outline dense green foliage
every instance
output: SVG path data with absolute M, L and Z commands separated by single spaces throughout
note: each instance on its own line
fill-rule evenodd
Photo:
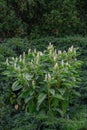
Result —
M 87 0 L 0 0 L 0 130 L 87 130 L 87 36 Z M 77 54 L 73 47 L 77 48 Z M 80 60 L 82 64 L 80 69 Z M 49 43 L 53 44 L 48 47 Z M 7 63 L 8 66 L 6 66 L 6 61 Z M 32 50 L 30 52 L 29 48 Z M 67 49 L 71 47 L 71 49 Z M 28 65 L 31 64 L 31 66 Z
M 87 45 L 87 38 L 78 36 L 76 37 L 77 36 L 73 37 L 57 38 L 52 37 L 48 37 L 40 39 L 33 40 L 31 41 L 26 39 L 16 38 L 9 39 L 4 41 L 0 46 L 0 54 L 2 58 L 1 57 L 0 68 L 0 113 L 0 124 L 1 122 L 0 129 L 3 130 L 11 130 L 9 129 L 16 130 L 14 129 L 23 130 L 28 130 L 26 129 L 35 130 L 41 129 L 44 130 L 44 129 L 51 130 L 57 129 L 64 130 L 77 130 L 82 127 L 87 127 L 86 124 L 87 121 L 86 118 L 87 109 L 85 105 L 87 104 L 87 83 L 86 79 L 87 75 L 86 73 L 87 67 L 87 53 L 86 49 Z M 81 80 L 82 78 L 81 84 L 77 90 L 78 91 L 81 93 L 81 97 L 77 98 L 77 96 L 71 101 L 74 102 L 70 107 L 70 109 L 66 112 L 65 117 L 62 118 L 62 117 L 57 118 L 52 115 L 43 113 L 34 114 L 24 113 L 24 108 L 21 107 L 20 101 L 17 100 L 18 94 L 16 97 L 14 93 L 11 88 L 14 81 L 14 79 L 10 80 L 10 82 L 6 75 L 5 77 L 2 72 L 6 70 L 6 68 L 3 63 L 3 61 L 6 61 L 6 58 L 14 57 L 18 56 L 24 52 L 24 50 L 27 54 L 29 48 L 30 48 L 34 50 L 35 46 L 37 50 L 42 51 L 48 46 L 49 42 L 50 42 L 59 50 L 61 49 L 62 51 L 67 50 L 70 46 L 74 45 L 77 49 L 78 46 L 79 48 L 77 52 L 78 56 L 77 58 L 82 61 L 83 61 L 81 75 Z M 19 107 L 18 105 L 19 102 Z M 55 119 L 55 123 L 54 121 Z
M 36 40 L 31 40 L 31 41 L 25 38 L 25 39 L 18 38 L 14 38 L 6 40 L 0 45 L 0 53 L 1 59 L 5 61 L 6 59 L 6 57 L 14 56 L 22 54 L 24 50 L 27 54 L 27 52 L 29 48 L 34 49 L 36 46 L 36 49 L 40 51 L 46 49 L 47 45 L 48 47 L 49 42 L 50 42 L 59 49 L 63 50 L 63 51 L 68 49 L 70 46 L 74 45 L 74 47 L 79 47 L 79 54 L 78 58 L 85 63 L 83 64 L 82 68 L 82 72 L 81 73 L 82 81 L 81 90 L 83 95 L 82 98 L 87 104 L 87 86 L 86 88 L 87 84 L 86 78 L 87 76 L 86 69 L 87 71 L 87 49 L 86 51 L 87 45 L 87 38 L 85 37 L 75 36 L 73 37 L 57 38 L 51 37 L 47 37 Z M 6 47 L 6 51 L 5 49 Z
M 1 0 L 0 3 L 0 28 L 1 38 L 8 37 L 19 36 L 26 37 L 24 36 L 29 36 L 29 39 L 36 38 L 47 35 L 50 36 L 60 36 L 76 34 L 86 34 L 87 30 L 86 26 L 87 24 L 87 7 L 86 9 L 87 2 L 84 0 L 50 0 L 52 1 L 46 0 L 13 0 L 15 1 L 9 0 Z
M 64 51 L 62 53 L 60 49 L 57 53 L 57 51 L 58 50 L 54 49 L 53 45 L 50 44 L 47 49 L 47 50 L 42 53 L 41 51 L 37 52 L 35 48 L 34 52 L 31 52 L 30 48 L 27 55 L 25 55 L 25 51 L 19 58 L 15 57 L 17 58 L 12 57 L 12 60 L 6 60 L 7 69 L 8 70 L 3 73 L 12 79 L 14 79 L 14 81 L 12 81 L 12 88 L 13 92 L 16 91 L 17 91 L 17 95 L 13 95 L 16 96 L 19 102 L 19 104 L 21 104 L 25 110 L 31 112 L 40 111 L 38 112 L 42 111 L 46 113 L 50 111 L 55 115 L 59 113 L 60 113 L 62 117 L 65 114 L 70 103 L 72 103 L 72 102 L 74 95 L 79 95 L 79 94 L 75 89 L 79 87 L 80 77 L 78 71 L 79 68 L 81 64 L 81 62 L 76 59 L 76 49 L 72 47 L 68 49 L 68 52 Z M 24 103 L 22 105 L 21 103 L 23 99 Z

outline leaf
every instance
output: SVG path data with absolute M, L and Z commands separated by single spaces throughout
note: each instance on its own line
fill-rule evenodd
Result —
M 38 97 L 37 108 L 38 111 L 39 107 L 46 97 L 46 94 L 45 93 L 41 93 Z
M 33 75 L 29 75 L 27 72 L 25 75 L 26 80 L 28 80 L 28 81 L 32 79 Z
M 58 89 L 58 90 L 62 96 L 65 92 L 65 90 L 64 89 Z
M 23 91 L 19 97 L 24 98 L 28 96 L 29 96 L 29 90 L 25 90 L 27 91 Z
M 64 83 L 62 84 L 68 88 L 69 86 L 69 88 L 73 88 L 73 87 L 72 83 Z
M 60 100 L 64 100 L 64 99 L 60 94 L 56 94 L 55 96 L 54 94 L 54 98 L 56 98 Z
M 76 96 L 81 97 L 81 94 L 78 92 L 74 91 L 74 93 Z
M 26 108 L 26 112 L 27 111 L 31 113 L 34 113 L 36 110 L 36 102 L 35 102 L 32 100 L 30 100 L 28 104 L 27 102 Z
M 58 109 L 55 110 L 58 111 L 61 116 L 63 117 L 64 114 L 62 110 L 58 108 Z
M 55 95 L 55 90 L 53 89 L 49 89 L 49 92 L 53 95 Z
M 56 84 L 57 82 L 57 80 L 53 80 L 52 79 L 51 84 Z
M 12 90 L 15 91 L 16 91 L 22 88 L 22 84 L 21 86 L 18 82 L 19 81 L 15 81 L 12 86 Z
M 28 97 L 26 98 L 25 99 L 25 104 L 26 104 L 34 97 Z

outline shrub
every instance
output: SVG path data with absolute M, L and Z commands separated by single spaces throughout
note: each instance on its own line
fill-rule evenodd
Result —
M 0 26 L 0 31 L 1 37 L 7 37 L 20 36 L 22 37 L 29 36 L 30 39 L 40 37 L 41 35 L 50 36 L 54 36 L 52 35 L 58 36 L 62 36 L 74 34 L 86 34 L 87 30 L 86 26 L 87 22 L 86 22 L 87 17 L 86 13 L 87 14 L 86 4 L 85 0 L 62 0 L 50 0 L 52 1 L 44 0 L 20 0 L 22 1 L 18 0 L 10 1 L 12 0 L 7 1 L 5 0 L 1 0 L 0 3 L 0 21 L 1 19 Z
M 74 47 L 78 47 L 79 45 L 79 50 L 77 53 L 77 55 L 78 59 L 83 61 L 85 63 L 82 65 L 81 76 L 82 82 L 78 89 L 77 87 L 76 90 L 82 91 L 81 92 L 82 97 L 81 95 L 82 102 L 79 103 L 81 104 L 78 104 L 76 96 L 74 96 L 74 101 L 72 98 L 72 105 L 70 102 L 70 107 L 68 107 L 66 114 L 65 112 L 65 117 L 61 118 L 62 117 L 57 117 L 61 115 L 60 113 L 57 113 L 58 116 L 56 117 L 53 116 L 53 113 L 40 113 L 41 109 L 39 110 L 38 115 L 36 112 L 36 115 L 28 113 L 25 114 L 23 110 L 21 112 L 21 109 L 24 109 L 26 105 L 25 106 L 24 99 L 23 99 L 21 104 L 21 102 L 20 100 L 22 99 L 17 99 L 21 91 L 12 91 L 12 90 L 11 86 L 15 79 L 13 77 L 9 80 L 7 76 L 3 76 L 1 72 L 5 70 L 6 70 L 6 66 L 3 65 L 3 63 L 1 63 L 0 68 L 0 114 L 0 124 L 1 122 L 0 128 L 1 130 L 18 129 L 23 129 L 28 130 L 26 129 L 35 130 L 42 130 L 46 129 L 49 130 L 50 129 L 54 130 L 63 129 L 63 130 L 71 129 L 76 130 L 83 127 L 87 127 L 84 123 L 87 122 L 86 117 L 86 113 L 87 107 L 86 110 L 84 112 L 85 117 L 82 117 L 83 113 L 83 110 L 80 111 L 80 107 L 85 101 L 85 105 L 87 101 L 87 93 L 86 89 L 87 84 L 86 80 L 87 74 L 86 75 L 87 65 L 87 59 L 86 55 L 87 53 L 86 49 L 87 43 L 87 37 L 75 36 L 73 37 L 56 38 L 54 37 L 47 37 L 39 39 L 31 40 L 32 41 L 25 39 L 18 38 L 6 39 L 0 46 L 0 53 L 3 58 L 2 60 L 5 61 L 6 57 L 10 57 L 9 58 L 13 56 L 19 56 L 24 50 L 27 53 L 28 48 L 31 47 L 33 50 L 35 46 L 39 52 L 40 50 L 44 51 L 50 42 L 58 49 L 62 49 L 62 52 L 72 45 L 74 45 Z M 17 104 L 18 106 L 18 110 L 15 109 L 15 105 L 17 109 Z M 26 53 L 26 60 L 27 58 L 28 57 Z M 22 104 L 24 104 L 24 107 L 22 108 L 23 105 Z M 85 106 L 82 107 L 85 109 Z M 37 51 L 36 55 L 38 53 Z M 42 103 L 41 107 L 43 105 Z M 27 60 L 26 63 L 27 65 Z M 5 47 L 5 51 L 4 49 Z
M 87 46 L 87 39 L 86 37 L 78 36 L 73 36 L 75 37 L 69 36 L 70 37 L 59 38 L 51 37 L 47 37 L 43 38 L 30 41 L 29 43 L 32 48 L 34 48 L 34 45 L 38 50 L 42 50 L 46 49 L 46 48 L 48 45 L 50 41 L 55 47 L 59 49 L 59 48 L 64 51 L 65 50 L 67 50 L 69 46 L 70 47 L 72 45 L 75 47 L 79 47 L 79 52 L 77 52 L 78 54 L 78 59 L 84 62 L 83 66 L 82 64 L 81 72 L 81 76 L 80 74 L 82 81 L 82 82 L 80 86 L 80 90 L 78 91 L 80 91 L 82 96 L 81 95 L 81 99 L 82 103 L 81 101 L 82 105 L 83 103 L 87 104 L 87 79 L 86 81 L 87 73 L 86 74 L 87 66 L 87 48 L 86 50 Z
M 8 57 L 11 57 L 12 55 L 15 56 L 15 53 L 9 48 L 5 46 L 1 45 L 0 48 L 0 56 L 4 57 L 3 58 L 1 61 L 5 60 L 7 56 Z
M 30 44 L 29 45 L 29 40 L 26 38 L 22 39 L 22 38 L 13 37 L 15 38 L 11 38 L 5 39 L 2 45 L 4 47 L 5 46 L 10 49 L 17 55 L 19 55 L 23 53 L 24 50 L 25 52 L 28 51 L 29 46 Z
M 19 113 L 21 114 L 16 114 L 13 119 L 14 121 L 13 125 L 13 129 L 12 130 L 18 129 L 19 130 L 23 130 L 21 129 L 26 130 L 28 129 L 33 130 L 45 130 L 43 129 L 48 130 L 71 130 L 69 129 L 74 130 L 79 130 L 81 128 L 86 128 L 86 125 L 85 124 L 87 120 L 86 117 L 86 110 L 87 108 L 84 106 L 79 107 L 79 106 L 75 108 L 71 111 L 70 115 L 68 115 L 64 118 L 57 118 L 55 117 L 51 114 L 48 115 L 42 112 L 42 113 L 35 114 L 25 113 L 27 114 Z
M 13 8 L 12 10 L 10 3 L 9 5 L 9 1 L 1 0 L 0 3 L 0 13 L 1 11 L 0 16 L 1 21 L 0 24 L 0 29 L 1 37 L 11 37 L 18 34 L 19 36 L 23 34 L 24 33 L 23 24 L 21 18 L 19 18 L 17 17 L 15 12 Z
M 74 0 L 70 1 L 72 0 L 67 0 L 59 1 L 61 0 L 57 0 L 55 1 L 51 1 L 49 5 L 48 4 L 49 9 L 49 13 L 46 12 L 44 15 L 43 20 L 44 21 L 43 24 L 43 30 L 46 30 L 44 31 L 48 33 L 46 34 L 53 36 L 53 35 L 58 36 L 63 36 L 68 34 L 69 36 L 69 33 L 72 34 L 74 33 L 72 32 L 77 33 L 77 31 L 79 27 L 78 25 L 80 24 L 80 20 L 78 18 L 78 14 L 76 8 L 76 1 Z
M 58 53 L 57 50 L 50 44 L 47 49 L 47 50 L 42 53 L 41 51 L 37 52 L 35 48 L 34 52 L 33 52 L 29 49 L 28 53 L 26 56 L 24 52 L 23 55 L 18 58 L 19 57 L 14 58 L 13 56 L 8 62 L 8 58 L 6 61 L 7 67 L 8 65 L 7 70 L 5 73 L 7 76 L 13 78 L 12 87 L 13 92 L 16 92 L 16 94 L 19 107 L 20 105 L 23 106 L 26 111 L 33 112 L 43 111 L 47 113 L 47 112 L 51 111 L 54 115 L 59 114 L 62 116 L 65 114 L 69 106 L 69 104 L 72 104 L 72 100 L 74 96 L 75 95 L 79 95 L 79 94 L 76 90 L 79 86 L 80 77 L 79 76 L 79 67 L 81 66 L 81 62 L 76 59 L 76 49 L 72 47 L 68 49 L 68 52 L 64 51 L 62 53 L 59 49 Z M 25 103 L 23 104 L 22 105 L 22 100 Z M 18 110 L 18 105 L 17 107 Z
M 80 91 L 82 96 L 81 95 L 81 99 L 82 103 L 87 103 L 87 83 L 86 79 L 87 75 L 86 71 L 87 69 L 87 49 L 86 51 L 87 45 L 87 39 L 86 37 L 78 36 L 71 37 L 73 36 L 69 37 L 60 38 L 50 37 L 45 37 L 40 39 L 30 40 L 26 39 L 16 38 L 5 39 L 1 46 L 1 48 L 3 48 L 4 49 L 4 47 L 7 48 L 10 48 L 10 52 L 12 50 L 13 53 L 15 53 L 15 55 L 19 55 L 23 53 L 23 51 L 27 52 L 28 51 L 28 47 L 29 48 L 35 49 L 33 48 L 36 47 L 36 49 L 40 51 L 40 50 L 43 51 L 45 50 L 49 43 L 50 41 L 58 50 L 59 48 L 63 51 L 66 50 L 72 45 L 74 45 L 74 47 L 78 47 L 79 45 L 78 59 L 83 61 L 85 63 L 82 66 L 81 73 L 80 77 L 81 75 L 82 82 L 80 86 L 79 91 Z M 8 53 L 9 53 L 9 56 L 12 56 L 7 49 L 4 51 L 3 49 L 3 53 L 2 54 L 2 49 L 1 50 L 1 59 L 4 60 L 6 56 L 7 58 L 8 56 L 7 52 Z

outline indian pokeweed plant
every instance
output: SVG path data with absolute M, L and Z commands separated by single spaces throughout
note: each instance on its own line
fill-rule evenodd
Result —
M 82 62 L 78 60 L 77 61 L 76 55 L 77 57 L 76 51 L 77 49 L 72 46 L 69 48 L 67 52 L 66 51 L 56 50 L 52 44 L 50 43 L 46 50 L 42 52 L 35 49 L 33 51 L 30 49 L 28 50 L 28 54 L 24 54 L 26 53 L 24 51 L 22 56 L 21 54 L 19 57 L 6 59 L 6 63 L 5 63 L 7 67 L 6 71 L 3 73 L 6 75 L 10 78 L 12 79 L 12 86 L 13 96 L 17 103 L 15 107 L 15 109 L 19 109 L 20 105 L 26 111 L 32 113 L 43 111 L 46 113 L 51 112 L 55 115 L 59 115 L 63 117 L 69 107 L 70 103 L 72 103 L 73 99 L 74 99 L 75 95 L 77 96 L 81 95 L 77 91 L 79 87 L 80 77 L 79 73 Z

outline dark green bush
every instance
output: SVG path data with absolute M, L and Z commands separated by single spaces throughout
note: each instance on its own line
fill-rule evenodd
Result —
M 18 18 L 16 15 L 15 11 L 12 9 L 15 7 L 11 7 L 10 3 L 8 2 L 10 1 L 1 0 L 0 3 L 0 32 L 1 36 L 0 37 L 7 37 L 8 35 L 8 37 L 16 35 L 20 34 L 18 35 L 22 35 L 22 33 L 24 33 L 23 23 L 22 22 L 21 18 Z
M 87 30 L 86 26 L 87 24 L 87 15 L 86 2 L 83 0 L 71 0 L 50 0 L 52 1 L 44 0 L 13 0 L 15 1 L 10 0 L 6 1 L 7 0 L 1 0 L 0 3 L 0 31 L 1 37 L 7 37 L 20 36 L 22 37 L 29 36 L 30 39 L 35 38 L 39 38 L 42 36 L 61 36 L 75 34 L 86 34 Z M 83 13 L 84 11 L 84 15 Z
M 53 35 L 51 36 L 55 35 L 58 36 L 63 35 L 61 36 L 69 34 L 70 32 L 70 34 L 77 33 L 80 23 L 80 21 L 79 21 L 76 9 L 76 1 L 74 0 L 70 1 L 72 0 L 67 0 L 69 1 L 65 0 L 61 1 L 57 0 L 58 1 L 54 1 L 50 2 L 49 6 L 48 4 L 49 9 L 49 13 L 46 12 L 44 15 L 43 20 L 42 32 L 45 31 L 43 32 L 47 32 L 48 35 Z
M 13 50 L 6 46 L 0 45 L 0 56 L 2 57 L 1 61 L 5 60 L 7 56 L 8 57 L 11 57 L 12 55 L 15 56 L 15 52 L 14 54 Z
M 17 55 L 19 55 L 23 53 L 24 50 L 25 52 L 29 50 L 28 49 L 30 45 L 28 39 L 24 38 L 25 39 L 19 38 L 17 38 L 13 37 L 15 38 L 11 38 L 4 40 L 4 41 L 2 45 L 4 47 L 5 46 L 11 50 Z M 7 56 L 6 55 L 6 57 L 7 57 Z

